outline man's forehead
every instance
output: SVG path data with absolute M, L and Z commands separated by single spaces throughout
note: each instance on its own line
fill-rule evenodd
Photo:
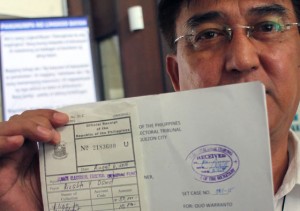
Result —
M 248 3 L 252 4 L 253 3 L 270 4 L 277 4 L 275 3 L 284 4 L 291 4 L 292 0 L 250 0 L 252 1 L 248 0 L 186 0 L 183 2 L 186 2 L 188 6 L 198 5 L 203 6 L 213 6 L 221 4 L 222 5 L 225 3 L 231 3 L 239 5 L 240 4 L 244 3 Z
M 291 20 L 295 17 L 293 6 L 291 0 L 236 0 L 189 0 L 187 4 L 183 5 L 178 19 L 177 20 L 177 26 L 186 26 L 189 20 L 194 16 L 200 16 L 204 14 L 214 13 L 218 13 L 226 19 L 229 19 L 234 21 L 239 20 L 245 19 L 246 22 L 248 18 L 254 18 L 258 17 L 264 13 L 270 15 L 273 11 L 275 15 L 280 15 Z
M 186 4 L 184 6 L 183 4 L 183 9 L 187 9 L 189 11 L 197 12 L 199 13 L 214 10 L 219 10 L 224 11 L 224 9 L 228 9 L 230 11 L 235 10 L 233 9 L 239 10 L 241 14 L 247 14 L 248 11 L 255 7 L 257 7 L 269 5 L 281 5 L 287 9 L 291 9 L 292 8 L 292 4 L 291 0 L 250 0 L 252 1 L 246 0 L 188 0 Z

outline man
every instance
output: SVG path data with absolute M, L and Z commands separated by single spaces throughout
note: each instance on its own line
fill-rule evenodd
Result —
M 163 32 L 174 52 L 167 56 L 167 69 L 176 91 L 259 80 L 265 85 L 266 89 L 271 145 L 276 210 L 300 210 L 300 199 L 299 180 L 297 176 L 298 171 L 295 167 L 299 164 L 298 145 L 296 138 L 289 129 L 299 103 L 300 93 L 300 58 L 300 39 L 297 22 L 296 9 L 299 10 L 299 2 L 294 0 L 162 0 L 160 4 L 160 19 Z M 38 210 L 42 207 L 36 159 L 36 150 L 34 141 L 50 142 L 55 143 L 59 142 L 59 135 L 53 128 L 66 124 L 68 120 L 67 116 L 52 110 L 25 111 L 22 115 L 13 116 L 9 121 L 0 124 L 0 154 L 1 158 L 0 173 L 0 207 L 4 210 Z
M 295 169 L 300 163 L 296 138 L 289 130 L 299 103 L 300 91 L 300 39 L 298 26 L 300 1 L 281 0 L 162 0 L 160 6 L 160 19 L 163 32 L 170 46 L 173 50 L 173 54 L 167 56 L 167 70 L 176 91 L 198 88 L 253 81 L 260 81 L 266 86 L 267 103 L 272 159 L 273 178 L 276 210 L 281 210 L 285 206 L 291 210 L 300 210 L 300 179 L 297 175 L 300 170 Z

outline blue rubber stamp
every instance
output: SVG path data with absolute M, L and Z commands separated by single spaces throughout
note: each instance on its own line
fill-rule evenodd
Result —
M 215 183 L 224 181 L 230 178 L 235 175 L 239 168 L 240 162 L 237 154 L 233 150 L 228 147 L 222 145 L 213 144 L 209 145 L 206 145 L 198 147 L 189 154 L 186 159 L 190 164 L 193 171 L 195 175 L 195 179 L 196 179 L 202 182 L 209 183 Z

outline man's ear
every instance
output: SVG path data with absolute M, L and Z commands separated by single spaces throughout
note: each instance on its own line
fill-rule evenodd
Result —
M 167 55 L 166 60 L 166 65 L 167 71 L 172 83 L 173 87 L 175 91 L 180 91 L 179 76 L 178 64 L 177 60 L 176 55 Z

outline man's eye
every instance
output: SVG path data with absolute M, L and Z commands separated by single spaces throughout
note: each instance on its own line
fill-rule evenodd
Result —
M 218 37 L 219 36 L 224 34 L 221 30 L 215 29 L 207 29 L 209 30 L 205 30 L 200 32 L 196 34 L 194 38 L 195 42 L 202 41 L 204 41 L 214 39 Z
M 265 21 L 267 22 L 263 22 L 255 25 L 254 30 L 258 32 L 278 32 L 282 31 L 282 27 L 283 28 L 281 24 L 276 22 L 270 21 Z

